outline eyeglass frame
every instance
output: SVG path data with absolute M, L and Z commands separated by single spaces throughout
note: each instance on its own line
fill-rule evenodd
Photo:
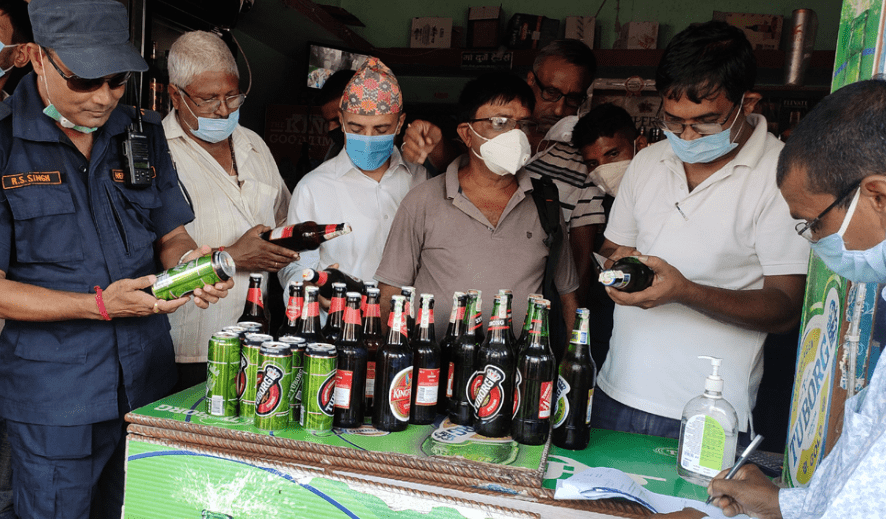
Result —
M 214 97 L 210 100 L 201 100 L 204 102 L 200 103 L 191 95 L 187 92 L 185 88 L 177 85 L 175 85 L 179 91 L 183 92 L 194 104 L 200 113 L 210 114 L 214 113 L 221 107 L 222 100 Z M 223 99 L 228 110 L 234 111 L 241 108 L 246 99 L 246 94 L 241 93 L 235 95 L 223 97 Z M 231 107 L 227 100 L 241 97 L 240 103 L 235 107 Z M 212 103 L 217 103 L 212 110 L 207 111 L 202 107 Z
M 849 188 L 839 196 L 817 216 L 812 220 L 804 222 L 800 222 L 795 225 L 795 231 L 802 237 L 812 243 L 816 243 L 819 240 L 813 240 L 811 234 L 812 227 L 819 223 L 822 218 L 846 199 L 850 195 L 854 193 L 860 186 L 861 180 L 852 183 Z M 806 237 L 805 233 L 810 230 L 810 235 Z
M 587 93 L 581 94 L 575 93 L 569 94 L 565 94 L 554 86 L 545 86 L 541 81 L 535 71 L 530 71 L 535 79 L 534 83 L 538 86 L 542 100 L 554 103 L 558 102 L 565 97 L 565 104 L 573 108 L 579 108 L 583 103 L 587 101 L 588 97 Z M 556 97 L 552 98 L 545 97 L 556 91 Z M 576 99 L 581 99 L 575 105 L 574 103 Z
M 93 92 L 97 90 L 107 83 L 111 89 L 117 89 L 125 86 L 132 75 L 132 71 L 128 71 L 115 74 L 110 77 L 92 78 L 83 78 L 74 74 L 66 75 L 60 68 L 53 59 L 50 52 L 46 49 L 41 47 L 41 49 L 46 56 L 53 67 L 57 72 L 66 82 L 68 88 L 75 92 L 84 93 Z M 90 83 L 89 88 L 80 88 L 72 85 L 72 81 L 75 83 L 79 81 Z M 122 76 L 122 81 L 115 86 L 114 79 Z
M 696 133 L 703 136 L 716 134 L 722 132 L 726 129 L 723 125 L 729 121 L 737 107 L 739 107 L 743 104 L 740 102 L 734 104 L 722 122 L 706 123 L 682 123 L 666 121 L 660 116 L 656 116 L 653 121 L 660 129 L 671 132 L 675 135 L 681 135 L 688 125 Z M 716 131 L 709 132 L 705 131 L 699 131 L 699 125 L 716 125 L 719 129 Z M 681 126 L 680 132 L 676 132 L 667 126 L 668 124 L 679 125 Z M 662 107 L 660 107 L 659 114 L 661 113 Z
M 491 116 L 489 117 L 470 119 L 465 122 L 471 123 L 487 121 L 491 123 L 493 131 L 501 133 L 516 129 L 521 129 L 522 131 L 524 125 L 529 126 L 534 126 L 537 128 L 538 124 L 537 122 L 529 119 L 515 119 L 511 117 L 503 116 Z M 493 119 L 505 119 L 509 121 L 513 121 L 514 125 L 513 128 L 497 130 L 494 125 Z

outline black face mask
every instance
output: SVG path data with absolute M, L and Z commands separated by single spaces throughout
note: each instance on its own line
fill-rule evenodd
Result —
M 332 140 L 333 144 L 343 148 L 345 141 L 344 134 L 340 126 L 328 132 L 328 137 Z

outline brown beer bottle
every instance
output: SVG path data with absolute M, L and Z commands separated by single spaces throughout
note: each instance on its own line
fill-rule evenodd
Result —
M 365 414 L 371 417 L 373 409 L 377 351 L 384 342 L 381 326 L 380 301 L 380 288 L 367 288 L 366 293 L 367 300 L 364 307 L 363 326 L 363 335 L 362 339 L 363 345 L 367 351 L 367 364 L 365 394 L 366 403 Z
M 313 269 L 303 269 L 302 276 L 304 281 L 313 283 L 320 288 L 320 295 L 325 298 L 330 299 L 332 295 L 332 283 L 344 283 L 349 291 L 361 292 L 364 288 L 362 281 L 336 269 L 332 268 L 328 268 L 321 271 Z
M 367 362 L 367 352 L 361 339 L 362 330 L 359 306 L 361 299 L 361 294 L 357 292 L 348 292 L 346 296 L 346 306 L 343 312 L 343 325 L 340 338 L 334 343 L 338 352 L 334 400 L 334 426 L 342 428 L 356 428 L 361 426 L 364 421 L 365 389 Z
M 653 284 L 655 273 L 648 266 L 643 263 L 636 257 L 629 256 L 620 259 L 613 264 L 610 269 L 603 271 L 599 276 L 599 281 L 604 285 L 626 292 L 636 292 L 644 290 Z
M 410 340 L 414 340 L 415 322 L 415 313 L 416 291 L 415 287 L 408 286 L 406 287 L 401 287 L 401 295 L 403 295 L 405 299 L 404 313 L 406 317 L 407 327 L 407 332 Z
M 343 318 L 345 310 L 345 295 L 347 291 L 346 285 L 342 283 L 332 283 L 333 291 L 326 323 L 322 331 L 324 336 L 329 343 L 335 344 L 341 336 L 343 325 Z
M 478 434 L 489 437 L 505 437 L 510 433 L 513 410 L 515 359 L 507 328 L 507 295 L 498 294 L 494 296 L 493 310 L 489 322 L 486 339 L 477 349 L 474 366 L 474 372 L 467 386 L 468 396 L 474 406 L 473 427 Z
M 308 221 L 297 224 L 280 227 L 260 234 L 262 239 L 295 251 L 315 250 L 324 242 L 351 232 L 351 227 L 347 222 L 338 224 L 322 225 L 312 221 Z
M 391 324 L 387 341 L 377 352 L 375 386 L 374 390 L 375 398 L 372 417 L 372 426 L 382 431 L 401 431 L 406 429 L 409 421 L 412 390 L 413 368 L 413 356 L 408 340 L 404 310 L 405 297 L 398 295 L 393 295 L 391 303 Z
M 326 342 L 320 326 L 318 290 L 315 286 L 305 286 L 305 296 L 302 314 L 301 327 L 298 336 L 304 338 L 308 343 L 321 342 Z
M 410 410 L 410 423 L 422 425 L 432 424 L 436 418 L 439 394 L 440 370 L 440 350 L 435 338 L 434 315 L 433 310 L 435 297 L 431 294 L 421 294 L 416 323 L 415 334 L 412 340 L 413 364 L 413 389 Z
M 300 281 L 290 281 L 288 288 L 289 297 L 285 315 L 286 319 L 277 332 L 277 338 L 283 337 L 287 335 L 297 336 L 300 330 L 301 317 L 304 300 L 304 284 Z
M 438 413 L 445 414 L 449 412 L 452 395 L 452 385 L 454 372 L 452 358 L 453 351 L 457 340 L 463 329 L 463 323 L 465 311 L 466 293 L 455 291 L 453 297 L 453 301 L 446 335 L 440 344 L 440 354 L 441 358 L 440 369 L 440 383 L 438 393 Z
M 478 332 L 482 331 L 481 293 L 477 290 L 469 290 L 467 299 L 462 332 L 454 346 L 451 359 L 453 372 L 452 393 L 449 414 L 450 421 L 458 425 L 473 425 L 473 411 L 472 402 L 468 393 L 468 385 L 474 371 L 474 362 L 478 345 L 481 343 Z
M 262 282 L 262 274 L 250 274 L 250 280 L 247 293 L 247 298 L 243 312 L 237 322 L 256 322 L 261 324 L 261 334 L 268 334 L 269 320 L 264 307 L 261 284 Z

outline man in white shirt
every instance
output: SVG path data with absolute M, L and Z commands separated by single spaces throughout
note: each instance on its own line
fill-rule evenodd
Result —
M 334 158 L 322 164 L 303 178 L 295 188 L 289 208 L 288 223 L 312 221 L 322 224 L 349 222 L 353 228 L 350 234 L 322 244 L 317 251 L 303 251 L 300 259 L 279 272 L 280 284 L 285 288 L 291 280 L 300 280 L 302 271 L 307 268 L 320 269 L 338 265 L 344 271 L 360 279 L 371 281 L 380 262 L 388 233 L 401 200 L 412 187 L 428 178 L 424 167 L 404 161 L 394 144 L 394 138 L 402 128 L 405 118 L 400 87 L 392 71 L 376 58 L 370 57 L 348 84 L 340 103 L 340 122 L 345 135 L 345 148 Z
M 775 184 L 775 167 L 782 143 L 766 131 L 765 118 L 751 114 L 761 96 L 753 91 L 756 67 L 752 48 L 741 30 L 718 21 L 684 29 L 671 41 L 657 69 L 656 83 L 663 102 L 659 122 L 668 140 L 646 148 L 634 157 L 619 187 L 601 253 L 613 260 L 636 255 L 656 273 L 652 287 L 630 294 L 607 287 L 607 293 L 617 303 L 609 354 L 600 372 L 594 399 L 592 426 L 669 437 L 679 436 L 681 412 L 688 401 L 701 393 L 711 366 L 698 355 L 709 355 L 723 359 L 721 374 L 725 380 L 724 398 L 737 409 L 740 432 L 747 432 L 762 372 L 762 345 L 767 333 L 791 330 L 799 321 L 809 251 L 807 243 L 792 231 L 794 222 Z
M 275 272 L 297 257 L 297 253 L 262 240 L 258 234 L 283 224 L 290 196 L 267 146 L 255 132 L 238 125 L 239 109 L 245 99 L 239 88 L 239 75 L 236 62 L 224 42 L 212 33 L 197 31 L 184 34 L 171 46 L 169 58 L 170 90 L 174 110 L 162 121 L 171 153 L 196 217 L 185 229 L 198 241 L 230 253 L 236 265 L 235 289 L 209 313 L 184 308 L 170 316 L 171 331 L 179 370 L 179 381 L 173 391 L 183 389 L 205 380 L 207 348 L 211 335 L 226 326 L 235 324 L 245 305 L 250 272 Z

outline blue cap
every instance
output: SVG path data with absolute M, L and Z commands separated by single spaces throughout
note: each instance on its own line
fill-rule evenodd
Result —
M 117 0 L 32 0 L 28 7 L 35 43 L 54 50 L 63 63 L 78 77 L 90 79 L 128 71 L 144 72 L 149 69 L 147 63 L 129 42 L 129 18 L 126 8 Z

